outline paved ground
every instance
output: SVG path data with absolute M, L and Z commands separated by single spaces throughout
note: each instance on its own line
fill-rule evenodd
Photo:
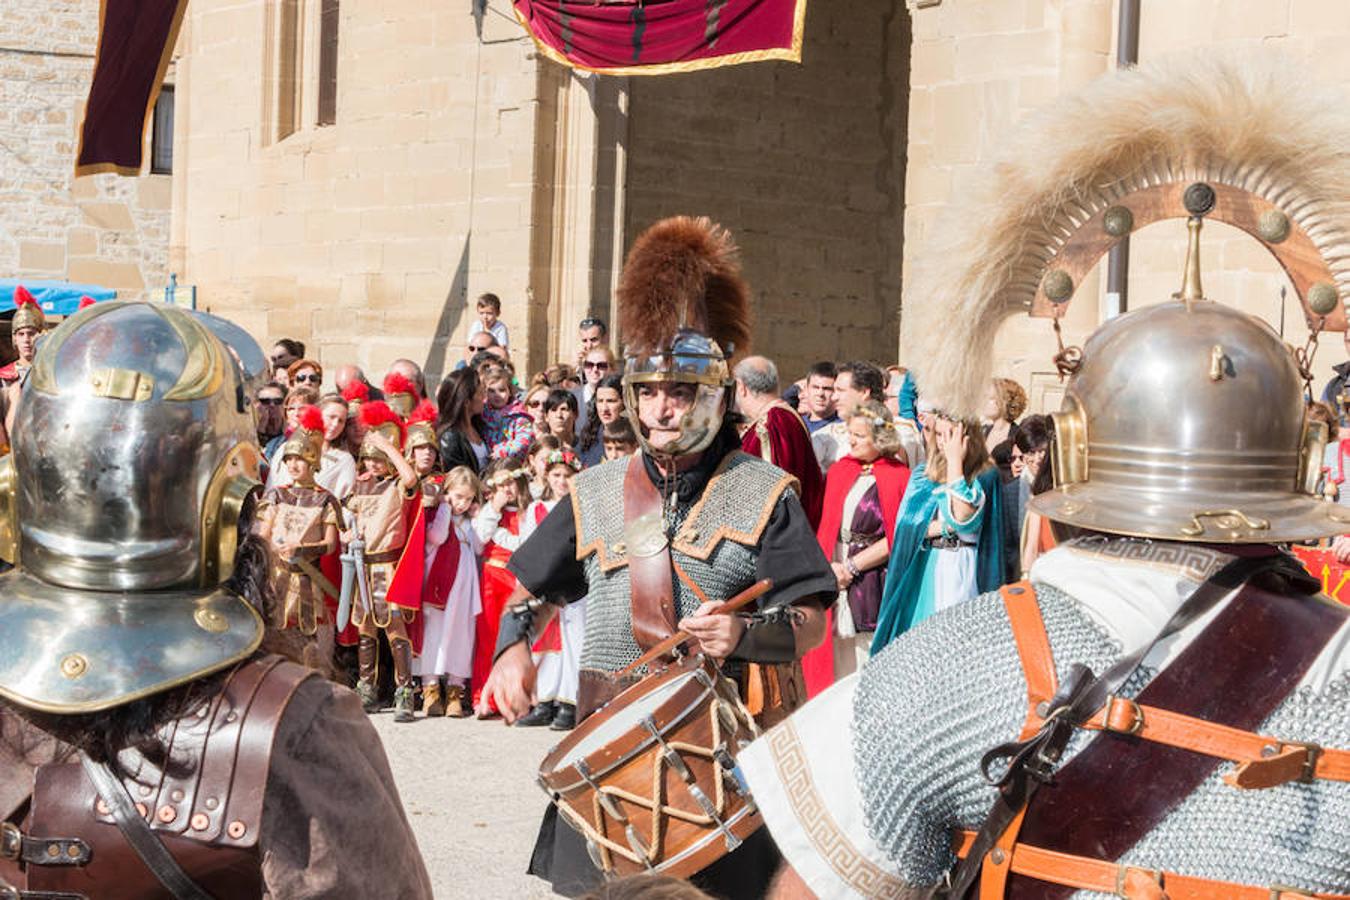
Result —
M 544 728 L 508 728 L 499 720 L 421 719 L 410 725 L 395 725 L 389 711 L 372 717 L 377 730 L 381 734 L 438 900 L 501 898 L 532 900 L 554 896 L 541 881 L 523 873 L 547 799 L 535 783 L 539 762 L 561 735 Z

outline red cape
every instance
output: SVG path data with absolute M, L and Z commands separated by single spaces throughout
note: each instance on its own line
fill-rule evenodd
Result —
M 863 464 L 851 456 L 845 456 L 832 465 L 826 482 L 822 516 L 817 532 L 818 541 L 827 558 L 833 558 L 841 526 L 844 501 L 862 472 Z M 881 458 L 873 463 L 872 473 L 876 479 L 887 541 L 893 541 L 898 512 L 910 475 L 910 468 L 894 460 Z M 822 644 L 805 655 L 802 662 L 809 697 L 813 697 L 834 682 L 833 653 L 833 609 L 827 612 L 827 638 Z
M 18 371 L 17 362 L 13 362 L 0 368 L 0 381 L 7 382 L 12 382 L 18 380 L 20 376 Z
M 473 702 L 476 707 L 492 666 L 492 659 L 498 638 L 499 626 L 507 599 L 516 587 L 516 578 L 504 566 L 489 563 L 493 561 L 503 563 L 509 561 L 511 552 L 490 541 L 484 549 L 481 575 L 482 611 L 475 621 L 475 644 L 472 673 Z M 499 526 L 518 536 L 521 523 L 521 512 L 514 508 L 507 508 L 502 511 Z M 496 705 L 494 701 L 490 707 L 496 712 Z
M 800 485 L 799 496 L 804 510 L 813 528 L 819 525 L 824 497 L 824 478 L 812 445 L 809 431 L 800 417 L 784 405 L 773 405 L 762 419 L 770 440 L 770 461 L 798 479 Z M 748 454 L 762 458 L 760 440 L 757 429 L 751 426 L 742 437 L 742 450 Z
M 404 501 L 403 508 L 407 539 L 388 589 L 387 602 L 394 607 L 421 612 L 423 600 L 425 545 L 425 517 L 421 494 L 419 490 L 413 497 Z M 420 654 L 422 645 L 423 619 L 418 615 L 406 626 L 414 653 Z

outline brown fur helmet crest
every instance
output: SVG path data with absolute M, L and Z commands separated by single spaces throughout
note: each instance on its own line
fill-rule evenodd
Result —
M 729 359 L 749 349 L 749 289 L 741 275 L 735 242 L 726 230 L 708 219 L 679 216 L 658 221 L 639 237 L 629 252 L 617 291 L 619 328 L 625 347 L 624 387 L 627 410 L 644 452 L 669 457 L 700 452 L 710 444 L 721 427 L 726 408 L 726 389 L 732 384 Z M 678 438 L 670 439 L 666 428 L 660 446 L 653 445 L 639 415 L 638 395 L 674 383 L 694 386 L 694 394 L 688 410 L 681 415 Z
M 629 251 L 617 290 L 620 335 L 628 347 L 643 350 L 668 348 L 678 329 L 697 331 L 715 341 L 729 355 L 746 353 L 750 345 L 749 289 L 740 272 L 738 249 L 729 231 L 705 217 L 676 216 L 658 221 L 639 236 Z

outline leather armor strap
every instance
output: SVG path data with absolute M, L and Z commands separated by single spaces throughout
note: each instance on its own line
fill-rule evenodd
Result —
M 627 555 L 631 590 L 631 619 L 633 636 L 640 648 L 646 651 L 673 634 L 676 629 L 671 552 L 668 538 L 659 552 L 643 556 L 635 554 L 630 542 Z M 659 522 L 663 514 L 663 499 L 652 482 L 640 457 L 630 458 L 625 477 L 623 498 L 625 532 L 640 518 L 654 516 Z
M 6 883 L 0 878 L 0 900 L 90 900 L 86 894 L 73 892 L 18 889 Z
M 1347 614 L 1308 596 L 1279 596 L 1249 583 L 1139 694 L 1138 703 L 1247 729 L 1260 725 L 1291 692 L 1344 621 Z M 1118 860 L 1199 787 L 1221 763 L 1216 758 L 1159 743 L 1143 742 L 1107 732 L 1096 738 L 1035 795 L 1021 829 L 1021 842 L 1075 856 Z M 1009 885 L 1009 899 L 1064 900 L 1074 888 L 1014 878 Z
M 980 875 L 983 864 L 1011 827 L 1020 827 L 1025 809 L 1039 788 L 1051 779 L 1077 723 L 1086 721 L 1130 676 L 1158 642 L 1178 632 L 1207 613 L 1234 588 L 1244 584 L 1260 571 L 1295 570 L 1298 564 L 1281 555 L 1265 557 L 1237 557 L 1217 571 L 1189 596 L 1152 640 L 1119 660 L 1099 678 L 1081 664 L 1071 665 L 1067 679 L 1051 700 L 1045 702 L 1044 722 L 1034 736 L 993 748 L 980 760 L 987 779 L 999 789 L 995 802 L 979 833 L 970 856 L 957 867 L 946 895 L 950 900 L 965 900 Z M 1002 775 L 995 778 L 989 773 L 1003 759 L 1008 761 Z M 1034 707 L 1032 713 L 1042 715 Z
M 1097 715 L 1082 728 L 1124 735 L 1192 751 L 1239 764 L 1236 770 L 1224 776 L 1225 782 L 1234 787 L 1245 789 L 1264 789 L 1295 781 L 1327 780 L 1345 782 L 1350 781 L 1350 751 L 1265 736 L 1112 695 Z
M 1150 870 L 1018 844 L 1012 854 L 1010 869 L 1015 874 L 1068 888 L 1111 894 L 1131 900 L 1153 900 L 1164 897 L 1168 900 L 1350 900 L 1350 895 L 1311 892 L 1282 885 L 1255 886 L 1205 879 L 1168 872 Z M 975 832 L 959 832 L 955 853 L 964 859 L 976 837 Z
M 116 824 L 137 855 L 160 882 L 178 900 L 211 900 L 211 896 L 191 879 L 137 811 L 134 802 L 119 778 L 104 763 L 98 763 L 81 753 L 80 760 L 84 770 L 101 798 L 111 811 Z
M 24 834 L 18 827 L 9 822 L 0 822 L 0 857 L 20 862 L 26 865 L 49 866 L 83 866 L 89 862 L 91 851 L 89 845 L 79 838 L 39 837 Z M 0 890 L 0 900 L 4 897 Z

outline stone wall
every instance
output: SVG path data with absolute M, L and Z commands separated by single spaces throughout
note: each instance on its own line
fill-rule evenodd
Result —
M 1115 61 L 1117 4 L 1107 0 L 944 0 L 912 12 L 914 36 L 905 237 L 906 266 L 923 252 L 925 230 L 960 191 L 971 171 L 993 160 L 1000 144 L 1028 112 L 1108 71 Z M 1175 0 L 1166 4 L 1142 3 L 1140 59 L 1212 45 L 1282 49 L 1333 81 L 1350 86 L 1350 59 L 1341 50 L 1350 34 L 1350 5 L 1334 0 Z M 1280 325 L 1280 289 L 1290 285 L 1273 259 L 1254 240 L 1218 222 L 1207 225 L 1202 253 L 1207 294 Z M 1033 411 L 1057 408 L 1062 391 L 1050 360 L 1056 348 L 1049 320 L 1020 317 L 1007 322 L 996 341 L 994 368 L 1030 386 Z M 1130 308 L 1163 301 L 1180 288 L 1186 233 L 1181 222 L 1163 222 L 1133 235 L 1129 274 Z M 1066 342 L 1079 343 L 1102 321 L 1105 261 L 1080 287 L 1064 322 Z M 1308 333 L 1291 288 L 1284 325 L 1286 340 L 1301 346 Z M 1328 338 L 1314 368 L 1319 387 L 1343 355 L 1338 337 Z M 923 298 L 905 295 L 904 303 L 923 303 Z M 901 358 L 906 357 L 907 336 L 901 336 Z
M 171 185 L 168 175 L 145 175 L 136 179 L 104 174 L 75 180 L 73 174 L 81 112 L 92 74 L 98 28 L 99 0 L 8 0 L 0 6 L 0 277 L 66 280 L 115 288 L 124 300 L 161 296 L 167 273 Z
M 882 0 L 857 0 L 847 3 L 814 2 L 808 7 L 802 64 L 760 63 L 664 77 L 630 79 L 630 118 L 627 151 L 626 237 L 629 243 L 653 220 L 676 213 L 708 215 L 731 229 L 742 247 L 745 272 L 754 294 L 755 350 L 777 359 L 784 381 L 795 380 L 816 359 L 868 358 L 892 362 L 897 342 L 905 168 L 906 86 L 909 74 L 909 18 L 903 4 Z
M 475 297 L 488 290 L 501 296 L 514 348 L 529 347 L 531 314 L 527 300 L 535 228 L 533 196 L 536 174 L 535 131 L 540 77 L 532 46 L 520 27 L 491 10 L 476 20 L 469 4 L 428 4 L 411 0 L 365 0 L 340 4 L 336 125 L 316 126 L 309 87 L 302 88 L 299 130 L 277 140 L 277 1 L 193 0 L 181 45 L 179 100 L 180 164 L 175 176 L 173 256 L 204 307 L 239 321 L 262 340 L 299 337 L 324 364 L 355 361 L 376 378 L 392 359 L 406 355 L 424 364 L 432 376 L 451 368 L 461 352 Z M 299 0 L 300 16 L 314 16 L 318 0 Z M 314 76 L 303 58 L 297 64 L 303 78 Z M 515 360 L 523 368 L 533 364 L 520 349 Z

